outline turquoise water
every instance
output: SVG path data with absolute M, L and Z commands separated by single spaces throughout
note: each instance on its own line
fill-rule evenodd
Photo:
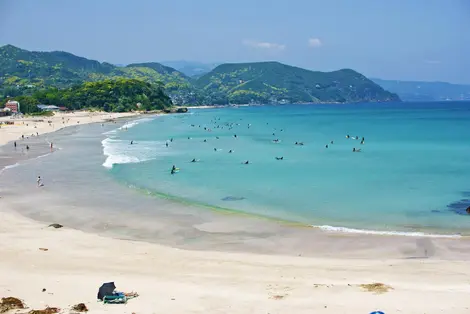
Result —
M 192 110 L 189 114 L 169 115 L 134 121 L 119 129 L 106 133 L 107 137 L 103 142 L 103 150 L 108 159 L 103 165 L 112 177 L 132 187 L 169 194 L 193 202 L 217 206 L 254 214 L 329 228 L 351 228 L 343 231 L 366 230 L 439 233 L 467 233 L 470 227 L 470 216 L 464 215 L 466 206 L 470 206 L 470 104 L 461 102 L 443 103 L 364 104 L 356 105 L 295 105 L 248 107 Z M 169 172 L 173 164 L 181 170 L 173 175 Z M 353 154 L 354 147 L 362 150 Z M 274 157 L 285 157 L 281 161 Z M 305 145 L 295 145 L 296 141 Z M 193 157 L 199 161 L 192 163 Z

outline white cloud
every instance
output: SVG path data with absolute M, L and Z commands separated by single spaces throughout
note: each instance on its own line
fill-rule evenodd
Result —
M 442 62 L 438 60 L 424 60 L 424 63 L 431 64 L 439 64 Z
M 313 48 L 319 47 L 322 46 L 322 43 L 320 39 L 316 38 L 309 38 L 308 41 L 308 45 Z
M 287 47 L 283 44 L 273 43 L 268 42 L 264 42 L 249 40 L 244 40 L 243 43 L 244 45 L 249 46 L 255 48 L 270 50 L 283 50 Z

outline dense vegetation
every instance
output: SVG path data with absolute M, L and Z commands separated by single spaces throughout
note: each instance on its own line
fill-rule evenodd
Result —
M 170 98 L 165 94 L 162 87 L 134 79 L 119 79 L 115 80 L 106 80 L 98 82 L 86 82 L 69 88 L 61 89 L 53 87 L 35 92 L 31 95 L 14 97 L 12 99 L 19 101 L 22 113 L 33 113 L 38 111 L 37 104 L 64 106 L 71 110 L 88 109 L 92 108 L 105 111 L 122 112 L 137 110 L 160 110 L 168 108 L 172 105 Z
M 342 70 L 331 72 L 315 72 L 274 62 L 265 62 L 238 64 L 222 64 L 208 73 L 197 78 L 191 78 L 173 68 L 157 63 L 143 63 L 131 64 L 123 67 L 82 58 L 66 52 L 32 52 L 8 45 L 0 48 L 0 98 L 26 96 L 47 104 L 59 104 L 76 109 L 81 106 L 102 106 L 109 110 L 128 109 L 126 103 L 131 99 L 137 99 L 147 107 L 157 107 L 146 102 L 151 92 L 142 87 L 168 94 L 174 104 L 181 105 L 243 104 L 252 102 L 261 103 L 315 103 L 387 101 L 399 101 L 398 96 L 388 92 L 362 75 L 352 70 Z M 142 90 L 135 90 L 137 94 L 120 95 L 118 98 L 104 95 L 100 84 L 104 84 L 105 91 L 111 80 L 121 82 L 116 84 L 131 84 L 133 88 L 140 81 Z M 161 98 L 158 106 L 164 106 L 168 101 Z M 51 96 L 47 98 L 39 97 L 41 93 Z M 83 82 L 97 82 L 92 85 Z M 27 104 L 30 99 L 23 99 Z
M 196 84 L 211 96 L 214 103 L 246 103 L 252 100 L 256 102 L 277 102 L 282 101 L 290 103 L 316 103 L 384 101 L 396 101 L 400 99 L 396 95 L 388 92 L 362 75 L 352 70 L 347 69 L 331 72 L 321 72 L 311 71 L 274 62 L 260 62 L 256 63 L 236 64 L 224 64 L 217 67 L 212 71 L 204 75 L 197 80 Z

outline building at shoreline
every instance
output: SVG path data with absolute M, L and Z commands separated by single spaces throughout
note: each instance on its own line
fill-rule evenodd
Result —
M 18 101 L 8 100 L 5 105 L 5 109 L 6 108 L 10 109 L 12 113 L 19 113 L 20 111 L 20 103 Z

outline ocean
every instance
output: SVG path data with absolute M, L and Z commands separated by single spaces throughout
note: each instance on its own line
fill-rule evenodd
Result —
M 289 222 L 304 224 L 335 231 L 411 235 L 422 234 L 469 234 L 470 216 L 464 211 L 470 204 L 470 104 L 465 102 L 424 103 L 387 103 L 328 105 L 291 105 L 193 109 L 188 113 L 144 118 L 128 122 L 122 126 L 103 132 L 101 140 L 103 157 L 100 161 L 102 175 L 128 188 L 186 203 Z M 171 169 L 173 165 L 180 170 L 172 174 Z

